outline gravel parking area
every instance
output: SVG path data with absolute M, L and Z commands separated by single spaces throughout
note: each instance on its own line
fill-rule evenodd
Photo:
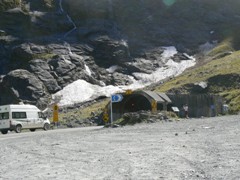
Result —
M 183 119 L 179 121 L 167 122 L 163 121 L 158 123 L 142 124 L 117 128 L 89 127 L 84 128 L 60 129 L 47 131 L 25 132 L 18 134 L 12 132 L 6 135 L 0 135 L 0 180 L 27 179 L 107 179 L 114 179 L 119 180 L 131 179 L 135 180 L 168 179 L 217 179 L 236 180 L 240 179 L 240 115 L 209 118 L 197 119 Z

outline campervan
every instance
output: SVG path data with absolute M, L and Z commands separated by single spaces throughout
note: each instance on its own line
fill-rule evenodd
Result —
M 9 130 L 11 130 L 9 131 L 15 130 L 16 133 L 20 133 L 22 129 L 30 129 L 30 131 L 34 131 L 39 128 L 41 128 L 47 131 L 50 127 L 50 122 L 44 115 L 37 107 L 33 105 L 28 105 L 20 104 L 18 105 L 6 105 L 0 106 L 0 130 L 3 134 L 7 134 Z

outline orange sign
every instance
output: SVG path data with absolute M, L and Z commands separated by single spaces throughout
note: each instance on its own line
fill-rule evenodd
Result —
M 106 113 L 103 114 L 103 119 L 106 124 L 109 120 L 109 115 Z
M 57 104 L 54 104 L 53 109 L 53 122 L 58 122 L 58 112 L 59 108 Z
M 157 103 L 154 99 L 151 104 L 152 108 L 152 112 L 157 112 Z
M 133 91 L 129 89 L 124 92 L 126 93 L 124 94 L 129 95 L 133 93 Z
M 103 112 L 103 119 L 106 124 L 109 120 L 109 116 L 107 111 L 109 110 L 106 108 L 105 108 Z

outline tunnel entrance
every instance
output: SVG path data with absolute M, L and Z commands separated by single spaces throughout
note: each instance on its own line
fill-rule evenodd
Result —
M 110 118 L 111 111 L 110 104 L 112 105 L 112 120 L 114 121 L 122 117 L 123 113 L 133 112 L 137 112 L 142 110 L 155 112 L 164 110 L 165 111 L 173 111 L 172 107 L 176 107 L 179 109 L 178 114 L 181 118 L 183 115 L 181 114 L 185 111 L 182 110 L 183 104 L 188 104 L 189 108 L 189 117 L 200 117 L 205 116 L 203 117 L 215 116 L 223 113 L 223 102 L 224 102 L 222 98 L 218 96 L 206 94 L 200 94 L 196 95 L 192 94 L 176 94 L 174 95 L 150 91 L 135 91 L 130 94 L 126 94 L 122 93 L 123 98 L 120 102 L 112 103 L 110 102 L 106 108 L 105 113 Z M 155 105 L 155 110 L 154 108 Z
M 126 112 L 136 112 L 142 110 L 151 110 L 151 104 L 147 98 L 143 96 L 137 95 L 133 95 L 127 99 L 123 106 L 123 111 Z
M 121 118 L 124 113 L 133 112 L 137 112 L 142 110 L 147 111 L 152 111 L 153 109 L 153 102 L 154 102 L 156 106 L 156 110 L 167 110 L 167 104 L 171 103 L 171 101 L 164 93 L 160 93 L 149 91 L 135 91 L 130 94 L 121 94 L 123 97 L 122 101 L 114 103 L 112 103 L 112 115 L 113 121 L 117 119 Z M 108 107 L 109 111 L 109 115 L 110 113 L 110 106 Z

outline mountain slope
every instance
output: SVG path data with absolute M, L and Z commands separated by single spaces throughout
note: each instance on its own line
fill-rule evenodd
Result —
M 161 46 L 174 46 L 179 51 L 173 58 L 174 62 L 180 63 L 188 58 L 185 53 L 196 55 L 199 65 L 228 55 L 230 51 L 236 51 L 240 49 L 237 31 L 240 27 L 239 21 L 240 13 L 240 4 L 238 0 L 151 0 L 147 1 L 125 0 L 91 0 L 87 1 L 83 0 L 76 1 L 72 0 L 14 0 L 9 1 L 0 0 L 0 95 L 1 93 L 0 104 L 24 102 L 38 105 L 42 108 L 46 107 L 52 100 L 52 95 L 72 83 L 80 79 L 92 84 L 100 86 L 117 85 L 129 85 L 140 78 L 135 73 L 151 73 L 160 68 L 164 68 L 167 63 L 163 57 L 164 48 Z M 206 56 L 201 55 L 201 46 L 207 42 L 215 48 Z M 113 73 L 107 70 L 113 66 L 118 67 Z M 230 38 L 230 45 L 223 43 Z M 212 81 L 221 81 L 221 77 Z M 214 67 L 211 71 L 215 71 Z
M 224 97 L 229 105 L 232 112 L 236 112 L 240 111 L 240 57 L 240 51 L 234 51 L 234 48 L 232 47 L 233 43 L 226 40 L 224 43 L 220 44 L 208 52 L 205 57 L 209 62 L 199 67 L 194 68 L 187 71 L 180 76 L 173 79 L 160 86 L 155 89 L 157 91 L 162 91 L 172 93 L 207 93 L 218 94 Z

